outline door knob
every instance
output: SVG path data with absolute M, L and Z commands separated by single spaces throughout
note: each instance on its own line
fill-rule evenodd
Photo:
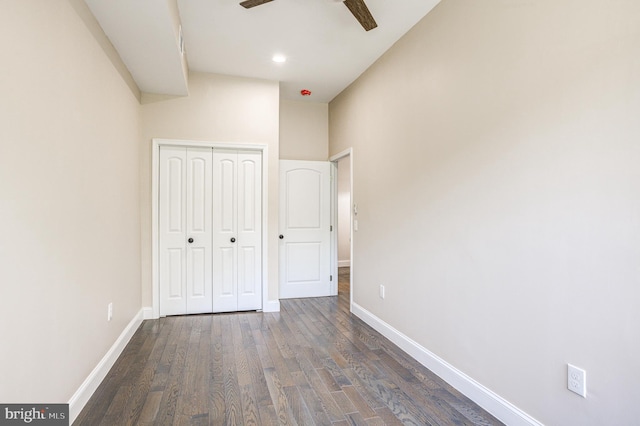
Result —
M 281 233 L 279 236 L 279 240 L 280 238 L 281 240 L 285 238 L 284 237 Z
M 189 238 L 188 241 L 188 243 L 193 243 L 194 241 L 194 239 L 193 238 Z
M 232 237 L 231 240 L 230 238 L 231 243 L 235 243 L 236 239 Z

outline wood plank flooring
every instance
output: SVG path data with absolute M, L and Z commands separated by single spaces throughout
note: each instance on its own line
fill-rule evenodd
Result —
M 73 425 L 302 425 L 497 425 L 501 423 L 444 382 L 349 312 L 349 283 L 348 268 L 340 268 L 339 297 L 282 300 L 280 313 L 242 313 L 169 317 L 144 321 L 103 382 L 75 421 Z

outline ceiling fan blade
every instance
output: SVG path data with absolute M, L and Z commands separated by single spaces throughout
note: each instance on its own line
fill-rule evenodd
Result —
M 359 22 L 366 31 L 370 31 L 372 29 L 377 27 L 377 24 L 375 20 L 363 0 L 344 0 L 344 3 L 354 16 Z
M 240 5 L 247 9 L 250 8 L 257 6 L 273 1 L 274 0 L 246 0 L 242 2 L 241 1 Z

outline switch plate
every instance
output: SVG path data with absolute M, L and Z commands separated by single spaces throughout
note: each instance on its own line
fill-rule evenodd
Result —
M 113 316 L 113 303 L 109 303 L 108 306 L 107 321 L 111 321 L 111 320 Z
M 567 382 L 567 386 L 569 390 L 585 398 L 586 398 L 586 371 L 570 364 L 568 364 Z
M 379 291 L 380 298 L 384 299 L 385 297 L 385 286 L 380 284 Z

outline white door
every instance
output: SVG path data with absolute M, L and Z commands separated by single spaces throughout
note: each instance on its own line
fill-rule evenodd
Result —
M 172 315 L 211 312 L 212 306 L 212 229 L 211 225 L 212 153 L 210 148 L 192 148 L 164 146 L 160 148 L 159 203 L 159 223 L 160 247 L 159 252 L 160 274 L 160 315 Z
M 330 206 L 330 162 L 280 160 L 280 298 L 318 297 L 331 295 L 330 268 Z
M 236 151 L 215 149 L 213 155 L 214 205 L 213 220 L 214 235 L 213 260 L 214 265 L 213 312 L 223 312 L 262 309 L 262 192 L 261 188 L 262 162 L 261 153 L 254 151 Z

